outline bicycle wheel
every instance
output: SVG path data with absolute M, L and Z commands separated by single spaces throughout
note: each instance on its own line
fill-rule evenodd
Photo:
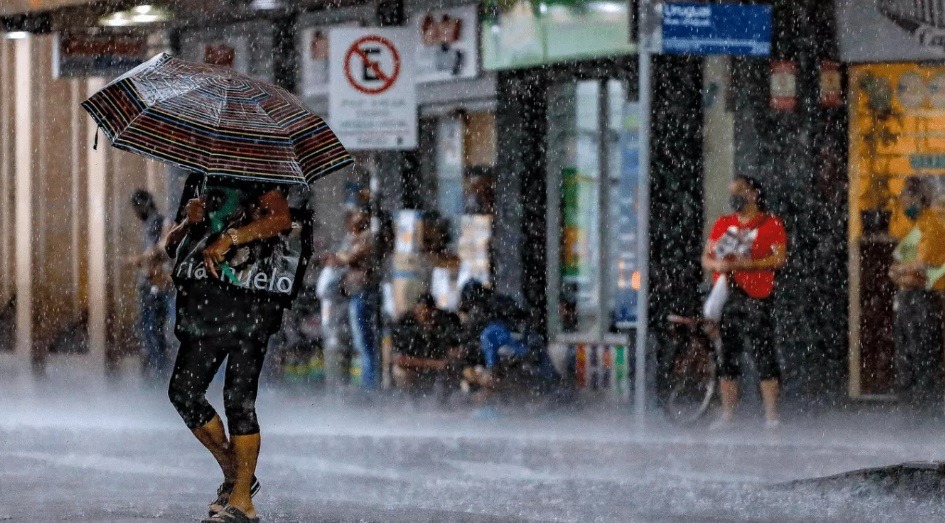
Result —
M 663 409 L 670 421 L 682 425 L 694 424 L 707 413 L 712 405 L 717 387 L 715 356 L 710 340 L 702 333 L 694 329 L 689 329 L 674 345 L 674 350 L 669 354 L 664 369 L 660 396 Z

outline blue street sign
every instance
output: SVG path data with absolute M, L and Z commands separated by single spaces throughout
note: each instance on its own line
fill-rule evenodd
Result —
M 725 55 L 766 56 L 770 54 L 772 29 L 772 6 L 760 5 L 674 3 L 666 3 L 661 6 L 662 30 L 660 52 L 668 54 Z

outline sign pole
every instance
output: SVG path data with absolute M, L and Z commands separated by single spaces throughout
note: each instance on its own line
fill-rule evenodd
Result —
M 652 89 L 651 39 L 654 31 L 650 17 L 650 0 L 638 0 L 638 93 L 640 116 L 638 198 L 638 242 L 640 282 L 637 304 L 637 324 L 635 346 L 634 409 L 638 423 L 642 427 L 646 420 L 646 366 L 648 331 L 649 281 L 649 223 L 650 201 L 650 156 Z

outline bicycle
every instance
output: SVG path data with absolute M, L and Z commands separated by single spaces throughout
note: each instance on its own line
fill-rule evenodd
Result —
M 667 319 L 668 327 L 659 360 L 659 378 L 657 382 L 657 400 L 670 421 L 682 425 L 691 425 L 696 423 L 712 409 L 718 388 L 717 363 L 721 346 L 718 342 L 717 323 L 709 319 L 669 315 Z

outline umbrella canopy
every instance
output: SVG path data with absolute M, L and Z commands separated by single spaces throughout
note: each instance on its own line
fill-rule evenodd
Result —
M 210 176 L 221 176 L 274 183 L 309 183 L 352 162 L 351 157 L 325 122 L 306 107 L 299 98 L 283 89 L 248 77 L 230 69 L 185 61 L 162 53 L 108 84 L 82 104 L 116 148 L 158 159 Z

